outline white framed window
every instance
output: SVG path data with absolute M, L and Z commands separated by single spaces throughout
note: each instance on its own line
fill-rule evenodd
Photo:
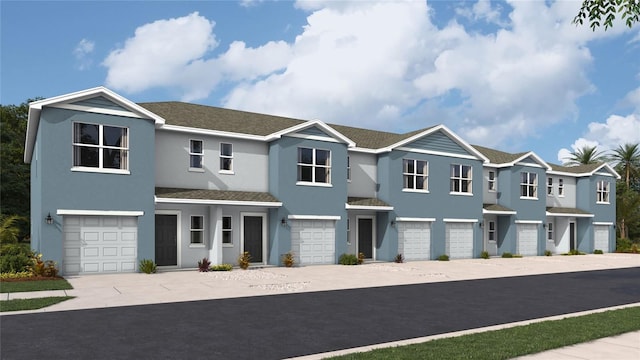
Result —
M 325 150 L 312 148 L 304 148 L 300 147 L 298 150 L 297 177 L 297 181 L 301 183 L 320 184 L 331 184 L 330 169 L 331 171 L 331 153 L 329 150 Z
M 564 184 L 563 179 L 558 179 L 558 196 L 563 197 L 564 195 Z
M 203 169 L 203 140 L 195 140 L 191 139 L 189 146 L 189 154 L 190 158 L 189 169 Z
M 223 216 L 222 219 L 222 242 L 223 246 L 227 246 L 228 247 L 233 246 L 232 231 L 232 217 L 230 216 Z
M 350 160 L 350 156 L 347 156 L 347 180 L 350 181 L 351 181 L 351 171 Z
M 553 229 L 553 223 L 549 222 L 547 225 L 547 240 L 549 241 L 553 241 L 554 230 Z
M 521 198 L 537 199 L 537 174 L 528 172 L 521 172 L 521 181 L 520 185 L 521 191 Z
M 199 215 L 193 215 L 190 219 L 190 245 L 204 245 L 204 217 Z
M 450 192 L 453 193 L 472 194 L 472 167 L 468 165 L 452 164 L 451 167 L 450 188 Z
M 548 196 L 552 196 L 553 194 L 553 178 L 549 177 L 547 180 L 547 194 Z
M 608 181 L 602 180 L 597 182 L 597 203 L 609 203 L 609 190 L 610 184 Z
M 488 174 L 488 191 L 494 192 L 497 191 L 497 181 L 495 171 L 489 171 Z
M 233 171 L 233 145 L 229 143 L 220 143 L 220 171 L 229 173 Z
M 495 221 L 489 221 L 488 224 L 488 240 L 491 241 L 496 241 L 496 226 Z
M 414 190 L 428 191 L 428 162 L 423 160 L 403 159 L 403 189 Z
M 74 122 L 73 125 L 73 166 L 74 170 L 94 171 L 120 173 L 128 173 L 128 159 L 129 155 L 128 128 L 115 126 Z

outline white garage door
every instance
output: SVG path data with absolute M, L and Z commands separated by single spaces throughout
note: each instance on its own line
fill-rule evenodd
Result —
M 517 224 L 517 253 L 524 256 L 534 256 L 538 255 L 538 228 L 537 224 Z
M 609 252 L 609 227 L 606 225 L 594 225 L 594 250 L 602 250 L 604 253 Z
M 446 223 L 446 252 L 451 259 L 462 258 L 473 258 L 473 223 Z
M 291 222 L 292 252 L 296 258 L 296 262 L 301 265 L 326 264 L 335 264 L 335 220 L 294 220 Z
M 65 274 L 80 274 L 122 272 L 132 272 L 136 271 L 137 255 L 137 217 L 103 216 L 64 216 L 64 256 L 62 269 Z
M 402 222 L 398 222 L 398 244 L 399 246 L 398 253 L 403 255 L 405 260 L 430 260 L 430 222 L 414 222 L 404 221 Z

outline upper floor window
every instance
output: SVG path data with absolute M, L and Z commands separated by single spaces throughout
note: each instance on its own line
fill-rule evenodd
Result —
M 496 179 L 496 175 L 494 171 L 489 171 L 488 174 L 488 190 L 491 191 L 496 191 L 497 189 Z
M 128 157 L 129 153 L 128 134 L 128 128 L 122 127 L 102 125 L 98 124 L 73 123 L 73 166 L 80 168 L 91 168 L 118 172 L 118 170 L 128 170 Z
M 233 154 L 233 148 L 232 144 L 226 143 L 220 143 L 220 171 L 227 171 L 231 172 L 233 170 L 232 166 Z
M 190 227 L 190 243 L 193 245 L 200 245 L 204 244 L 204 216 L 191 216 Z
M 520 185 L 521 189 L 521 197 L 537 199 L 537 174 L 528 172 L 521 172 L 521 181 Z
M 347 180 L 350 181 L 351 181 L 351 171 L 350 160 L 350 156 L 347 156 Z
M 223 245 L 227 246 L 231 246 L 233 245 L 232 236 L 232 218 L 229 216 L 223 216 L 222 219 L 222 241 Z
M 608 181 L 602 180 L 597 182 L 597 202 L 600 203 L 609 203 L 609 188 L 610 184 Z
M 310 148 L 298 148 L 298 161 L 297 182 L 303 182 L 325 184 L 330 184 L 331 182 L 330 176 L 331 164 L 331 153 L 329 150 L 325 150 Z
M 190 140 L 189 154 L 190 156 L 190 163 L 189 165 L 191 169 L 203 169 L 203 140 Z
M 466 193 L 470 194 L 472 191 L 472 170 L 471 166 L 467 165 L 452 164 L 451 167 L 450 187 L 450 191 L 454 193 Z
M 423 190 L 428 191 L 428 162 L 420 160 L 404 159 L 403 162 L 403 189 L 419 190 Z
M 563 195 L 564 197 L 564 186 L 563 179 L 558 179 L 558 196 L 562 197 Z
M 547 195 L 549 196 L 553 195 L 553 178 L 549 177 L 547 180 Z

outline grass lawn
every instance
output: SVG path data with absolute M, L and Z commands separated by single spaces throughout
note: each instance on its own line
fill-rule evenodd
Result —
M 8 293 L 23 292 L 34 291 L 57 290 L 68 290 L 74 288 L 64 279 L 56 279 L 54 280 L 47 280 L 25 281 L 4 281 L 0 282 L 0 293 Z
M 436 340 L 411 345 L 394 347 L 335 357 L 331 359 L 456 359 L 507 359 L 602 338 L 617 335 L 628 332 L 640 330 L 640 307 L 629 308 L 552 321 L 548 321 L 505 329 Z
M 0 301 L 0 312 L 6 312 L 24 310 L 34 310 L 39 309 L 59 303 L 67 300 L 73 298 L 72 296 L 64 296 L 62 297 L 51 297 L 28 299 L 16 299 L 10 300 Z

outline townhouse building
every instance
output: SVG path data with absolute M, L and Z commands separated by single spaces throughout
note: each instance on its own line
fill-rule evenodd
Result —
M 495 256 L 507 252 L 530 256 L 541 255 L 547 250 L 558 254 L 572 249 L 613 251 L 615 243 L 615 180 L 620 176 L 607 164 L 571 167 L 548 164 L 532 152 L 512 154 L 469 144 L 442 124 L 404 134 L 400 134 L 260 114 L 179 102 L 134 103 L 102 86 L 30 103 L 24 161 L 31 164 L 32 248 L 58 263 L 64 275 L 136 271 L 140 259 L 151 259 L 164 268 L 193 268 L 205 256 L 214 264 L 235 263 L 241 252 L 249 252 L 255 265 L 280 265 L 282 254 L 293 252 L 297 265 L 334 264 L 343 253 L 363 253 L 367 260 L 391 261 L 400 253 L 408 260 L 432 260 L 445 253 L 454 259 L 479 257 L 484 250 Z

